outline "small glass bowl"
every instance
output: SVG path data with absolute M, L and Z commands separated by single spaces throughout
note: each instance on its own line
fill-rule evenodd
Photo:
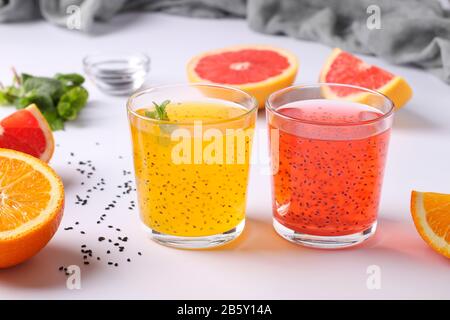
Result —
M 142 86 L 146 79 L 150 68 L 150 59 L 145 53 L 100 53 L 86 56 L 83 60 L 83 66 L 85 71 L 88 76 L 100 90 L 108 94 L 115 95 L 129 95 L 137 90 Z

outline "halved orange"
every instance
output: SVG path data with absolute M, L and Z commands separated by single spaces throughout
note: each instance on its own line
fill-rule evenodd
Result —
M 411 200 L 411 212 L 416 228 L 423 239 L 437 252 L 450 259 L 450 194 L 444 194 L 429 192 L 424 192 L 412 191 Z
M 15 112 L 0 121 L 0 148 L 4 148 L 11 149 L 27 153 L 47 162 L 51 159 L 54 151 L 54 141 L 52 132 L 46 120 L 36 105 L 32 104 L 30 106 Z
M 263 107 L 268 96 L 273 92 L 291 85 L 294 81 L 298 70 L 298 61 L 295 55 L 287 50 L 264 45 L 240 45 L 209 51 L 198 55 L 194 57 L 188 62 L 187 69 L 188 78 L 190 82 L 202 82 L 226 85 L 236 87 L 254 96 L 258 102 L 259 107 Z
M 0 148 L 0 269 L 16 265 L 32 257 L 46 245 L 53 236 L 59 225 L 63 214 L 64 198 L 64 189 L 61 180 L 53 170 L 44 162 L 30 155 L 13 150 Z
M 379 67 L 367 63 L 355 56 L 336 47 L 330 55 L 324 65 L 320 74 L 319 81 L 323 83 L 335 83 L 352 85 L 374 90 L 381 92 L 392 100 L 396 108 L 400 108 L 408 102 L 412 96 L 412 90 L 404 78 L 393 74 Z M 364 103 L 368 95 L 355 88 L 343 87 L 334 86 L 336 87 L 325 87 L 323 93 L 326 98 L 333 99 L 344 99 Z

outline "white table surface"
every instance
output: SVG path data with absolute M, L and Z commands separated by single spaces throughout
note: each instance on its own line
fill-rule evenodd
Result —
M 81 299 L 85 298 L 212 299 L 280 299 L 349 298 L 363 299 L 404 298 L 450 298 L 450 265 L 448 260 L 434 253 L 422 240 L 415 229 L 409 211 L 410 193 L 412 189 L 450 193 L 450 87 L 422 70 L 391 65 L 377 58 L 365 57 L 369 61 L 405 77 L 414 90 L 414 97 L 406 107 L 397 113 L 388 157 L 379 221 L 379 229 L 374 237 L 358 248 L 336 251 L 326 251 L 307 249 L 290 243 L 277 236 L 271 225 L 271 203 L 269 177 L 260 173 L 259 167 L 253 168 L 249 189 L 247 227 L 240 239 L 227 247 L 205 251 L 186 251 L 163 247 L 147 239 L 140 226 L 137 209 L 129 210 L 130 201 L 137 199 L 134 192 L 119 199 L 103 224 L 95 224 L 104 209 L 121 190 L 118 185 L 133 179 L 133 175 L 124 175 L 123 170 L 132 170 L 130 142 L 125 106 L 126 98 L 106 96 L 88 81 L 86 85 L 90 93 L 90 102 L 77 121 L 67 125 L 66 130 L 55 133 L 57 148 L 51 164 L 63 179 L 66 192 L 66 207 L 61 227 L 49 244 L 35 257 L 22 265 L 0 272 L 0 299 L 33 298 Z M 15 66 L 17 70 L 39 75 L 51 75 L 57 72 L 82 72 L 81 59 L 90 52 L 126 50 L 145 51 L 152 57 L 152 68 L 148 83 L 152 85 L 186 82 L 185 64 L 190 57 L 202 51 L 236 44 L 259 43 L 283 47 L 291 50 L 298 55 L 301 64 L 296 83 L 309 83 L 317 81 L 319 70 L 331 49 L 323 45 L 281 37 L 263 35 L 250 31 L 242 20 L 200 20 L 157 14 L 126 14 L 115 17 L 110 26 L 100 25 L 95 35 L 87 35 L 62 29 L 43 22 L 0 25 L 0 81 L 10 83 L 9 66 Z M 66 286 L 66 276 L 57 269 L 64 265 L 81 265 L 81 289 L 69 290 Z M 381 271 L 381 289 L 369 290 L 366 285 L 367 267 L 377 264 Z M 93 192 L 86 206 L 75 204 L 77 194 L 84 198 L 90 186 L 102 178 L 106 181 L 105 190 Z M 98 236 L 112 237 L 129 236 L 123 253 L 111 244 L 97 241 Z M 83 243 L 103 260 L 84 266 L 80 249 Z M 96 169 L 91 179 L 87 179 L 77 171 L 79 161 L 91 160 Z M 0 108 L 0 117 L 12 112 L 13 108 Z M 262 112 L 257 122 L 260 128 L 265 128 Z M 107 265 L 107 261 L 120 263 L 118 267 Z M 107 225 L 120 228 L 121 232 L 109 229 Z M 76 227 L 68 232 L 63 229 L 71 226 Z

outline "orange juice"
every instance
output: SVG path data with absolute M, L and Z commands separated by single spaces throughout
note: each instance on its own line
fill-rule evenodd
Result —
M 239 118 L 248 111 L 236 103 L 201 102 L 170 103 L 166 108 L 169 122 L 165 123 L 149 120 L 146 116 L 146 112 L 153 110 L 153 106 L 135 110 L 138 117 L 130 118 L 139 206 L 143 223 L 154 231 L 173 236 L 194 237 L 214 235 L 226 232 L 236 227 L 245 219 L 246 193 L 249 170 L 249 163 L 254 119 Z M 201 129 L 192 127 L 192 122 L 201 125 Z M 230 118 L 237 120 L 227 122 Z

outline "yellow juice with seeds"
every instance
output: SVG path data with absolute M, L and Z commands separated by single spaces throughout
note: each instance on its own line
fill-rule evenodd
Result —
M 164 123 L 150 120 L 145 116 L 153 107 L 137 109 L 135 113 L 140 116 L 131 116 L 130 121 L 133 144 L 134 161 L 139 204 L 142 222 L 154 231 L 169 235 L 187 237 L 197 237 L 215 235 L 232 230 L 244 220 L 246 204 L 246 193 L 249 171 L 249 164 L 252 138 L 256 112 L 250 116 L 246 115 L 248 110 L 234 103 L 203 102 L 191 102 L 171 103 L 165 108 L 170 122 Z

